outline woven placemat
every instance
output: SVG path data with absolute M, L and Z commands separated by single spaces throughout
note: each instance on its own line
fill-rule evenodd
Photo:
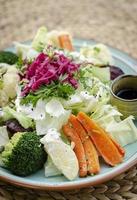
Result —
M 41 191 L 12 186 L 12 185 L 7 184 L 0 181 L 0 200 L 137 200 L 137 168 L 135 165 L 134 167 L 125 173 L 122 174 L 115 178 L 111 181 L 99 185 L 94 187 L 85 188 L 80 190 L 66 191 L 61 192 L 51 191 Z
M 36 0 L 0 0 L 0 50 L 11 45 L 13 41 L 23 41 L 32 39 L 38 27 L 45 24 L 49 30 L 56 29 L 60 30 L 61 29 L 70 31 L 74 37 L 79 38 L 92 39 L 109 45 L 124 51 L 136 58 L 137 58 L 137 0 L 117 0 L 113 1 L 107 0 Z M 122 174 L 113 180 L 101 185 L 80 190 L 67 191 L 61 192 L 47 192 L 28 189 L 13 186 L 9 184 L 0 181 L 0 200 L 52 200 L 112 200 L 137 200 L 137 167 L 135 166 L 127 172 Z

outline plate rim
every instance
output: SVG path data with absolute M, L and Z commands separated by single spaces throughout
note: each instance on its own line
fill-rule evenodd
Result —
M 52 184 L 46 183 L 47 184 L 26 183 L 25 181 L 17 180 L 15 179 L 17 178 L 8 177 L 8 173 L 6 172 L 5 171 L 5 175 L 1 175 L 1 168 L 0 171 L 0 180 L 2 180 L 11 184 L 18 186 L 34 189 L 43 190 L 61 191 L 64 190 L 78 189 L 90 186 L 94 186 L 102 183 L 112 179 L 113 178 L 126 171 L 132 167 L 136 164 L 137 164 L 137 152 L 128 159 L 128 160 L 123 163 L 119 165 L 118 169 L 111 170 L 108 174 L 105 173 L 100 177 L 93 180 L 89 179 L 85 181 L 81 182 L 68 182 L 61 184 L 57 185 L 59 184 L 50 183 Z M 137 66 L 137 61 L 137 60 L 133 58 L 126 53 L 120 50 L 107 45 L 112 51 L 119 55 L 119 54 L 121 55 L 116 58 L 118 58 L 124 62 L 124 58 L 126 58 L 126 64 L 128 64 L 130 69 L 131 68 L 136 74 L 137 72 L 137 67 L 135 68 L 132 67 L 135 65 Z M 74 45 L 78 47 L 82 46 L 82 43 L 94 44 L 98 43 L 97 42 L 93 40 L 79 39 L 74 39 Z M 14 47 L 9 47 L 11 48 L 6 48 L 6 50 L 10 50 Z
M 106 175 L 107 174 L 102 175 L 102 177 L 97 180 L 97 179 L 93 181 L 89 180 L 83 183 L 76 183 L 72 182 L 62 183 L 65 185 L 61 185 L 53 184 L 52 185 L 48 184 L 36 185 L 35 183 L 27 183 L 19 181 L 16 181 L 15 179 L 0 175 L 0 179 L 4 181 L 14 185 L 23 187 L 28 188 L 40 190 L 44 190 L 57 191 L 67 190 L 78 189 L 87 187 L 91 186 L 95 186 L 102 183 L 106 182 L 114 178 L 120 174 L 124 172 L 125 172 L 136 164 L 137 164 L 137 151 L 133 156 L 124 163 L 123 164 L 124 166 L 119 165 L 119 169 L 117 169 L 113 170 Z

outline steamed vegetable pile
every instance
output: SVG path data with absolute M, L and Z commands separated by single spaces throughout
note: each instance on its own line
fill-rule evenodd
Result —
M 68 32 L 54 31 L 48 32 L 45 27 L 41 27 L 30 45 L 22 44 L 15 41 L 15 47 L 16 53 L 4 52 L 0 52 L 0 165 L 14 174 L 20 176 L 27 176 L 32 174 L 43 168 L 45 169 L 45 177 L 63 175 L 69 180 L 75 179 L 79 176 L 84 177 L 88 175 L 94 175 L 100 172 L 101 165 L 100 158 L 108 165 L 113 167 L 119 164 L 123 161 L 125 154 L 124 146 L 137 141 L 137 129 L 133 122 L 134 119 L 132 115 L 122 121 L 122 115 L 117 109 L 110 104 L 110 96 L 109 87 L 112 80 L 124 72 L 119 67 L 115 66 L 113 59 L 109 50 L 105 45 L 101 44 L 85 46 L 81 47 L 80 52 L 76 52 L 72 42 L 72 38 Z

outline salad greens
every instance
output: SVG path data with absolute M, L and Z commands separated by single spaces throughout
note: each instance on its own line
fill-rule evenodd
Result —
M 37 171 L 44 165 L 45 171 L 45 176 L 48 177 L 62 174 L 70 180 L 76 179 L 79 170 L 78 159 L 75 152 L 75 143 L 69 140 L 72 136 L 70 132 L 68 138 L 64 133 L 62 128 L 67 122 L 71 131 L 72 125 L 69 120 L 72 113 L 75 115 L 80 112 L 83 112 L 92 119 L 114 139 L 122 146 L 129 144 L 137 140 L 137 129 L 133 122 L 133 117 L 131 116 L 123 120 L 121 118 L 122 114 L 114 107 L 110 103 L 110 81 L 123 72 L 118 67 L 110 66 L 113 62 L 111 54 L 108 48 L 102 44 L 87 46 L 82 47 L 79 52 L 65 50 L 61 49 L 59 37 L 64 36 L 68 36 L 71 38 L 67 32 L 55 31 L 48 32 L 47 27 L 41 27 L 34 38 L 32 44 L 28 45 L 15 42 L 15 47 L 18 61 L 13 65 L 1 63 L 0 68 L 0 132 L 0 145 L 3 149 L 0 153 L 0 164 L 4 164 L 13 173 L 21 176 L 25 176 Z M 14 125 L 18 125 L 22 128 L 20 133 L 11 133 L 7 125 L 9 121 Z M 62 37 L 66 47 L 71 40 L 66 41 L 66 37 Z M 42 150 L 44 145 L 45 152 Z M 48 158 L 46 163 L 46 155 Z
M 101 82 L 105 83 L 109 83 L 110 79 L 110 68 L 108 67 L 101 68 L 93 66 L 92 65 L 92 70 L 93 76 L 94 76 L 100 79 Z
M 82 47 L 80 53 L 85 56 L 85 57 L 90 58 L 91 63 L 94 63 L 94 65 L 101 66 L 107 65 L 110 64 L 110 65 L 113 64 L 113 60 L 111 54 L 109 50 L 105 45 L 101 44 L 95 44 L 97 45 L 87 46 Z
M 110 134 L 113 138 L 117 140 L 121 146 L 126 146 L 128 144 L 132 143 L 137 140 L 137 128 L 133 122 L 133 116 L 129 116 L 129 117 L 123 120 L 123 121 L 112 123 L 112 122 L 107 125 L 106 129 Z
M 56 111 L 56 115 L 55 113 L 54 116 L 52 111 L 54 107 L 48 110 L 49 109 L 45 109 L 52 112 L 50 112 L 50 115 L 47 111 L 45 117 L 43 119 L 39 119 L 35 121 L 36 125 L 36 131 L 38 135 L 45 135 L 48 130 L 48 129 L 55 128 L 59 131 L 62 128 L 63 124 L 67 123 L 68 120 L 71 112 L 70 110 L 66 110 L 62 107 L 63 112 L 60 112 L 60 110 Z M 56 104 L 52 104 L 53 106 Z M 57 116 L 58 114 L 58 118 Z
M 30 62 L 35 59 L 35 57 L 40 53 L 34 49 L 31 49 L 33 48 L 29 45 L 27 44 L 17 43 L 19 42 L 14 42 L 15 46 L 15 50 L 17 55 L 18 55 L 18 59 L 17 66 L 18 68 L 21 67 L 19 68 L 24 67 L 22 66 L 24 65 L 26 58 L 28 62 Z
M 41 99 L 47 99 L 51 97 L 58 97 L 62 98 L 67 99 L 73 94 L 75 90 L 74 89 L 72 86 L 66 83 L 65 84 L 59 83 L 57 82 L 58 81 L 54 82 L 49 85 L 46 86 L 48 87 L 41 86 L 39 90 L 35 92 L 30 93 L 24 98 L 22 98 L 21 103 L 22 104 L 29 104 L 30 102 L 35 106 L 38 100 Z
M 15 110 L 7 106 L 3 108 L 3 117 L 4 121 L 8 120 L 13 118 L 18 120 L 18 121 L 22 126 L 23 127 L 27 129 L 28 128 L 33 126 L 33 124 L 32 119 L 23 114 L 23 113 L 15 111 Z
M 117 109 L 110 105 L 109 104 L 105 105 L 99 104 L 101 105 L 99 105 L 95 108 L 93 114 L 92 112 L 91 116 L 94 120 L 100 124 L 101 124 L 102 127 L 106 128 L 108 124 L 116 122 L 120 122 L 121 121 L 120 118 L 122 115 L 121 113 L 117 111 Z
M 21 86 L 22 97 L 26 99 L 27 95 L 29 95 L 28 97 L 28 101 L 31 101 L 31 97 L 34 103 L 41 98 L 43 99 L 53 95 L 54 94 L 55 96 L 62 97 L 62 96 L 66 98 L 68 97 L 68 95 L 73 93 L 75 88 L 77 88 L 78 80 L 76 80 L 74 76 L 77 71 L 78 71 L 80 65 L 75 63 L 70 59 L 65 56 L 65 55 L 57 53 L 53 51 L 53 54 L 52 52 L 47 50 L 48 53 L 40 53 L 32 63 L 28 63 L 28 66 L 22 79 Z
M 39 28 L 32 42 L 32 47 L 39 52 L 41 52 L 44 48 L 46 44 L 46 41 L 45 41 L 47 33 L 47 28 L 43 26 Z

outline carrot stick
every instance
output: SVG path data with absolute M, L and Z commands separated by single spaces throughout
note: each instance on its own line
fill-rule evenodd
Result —
M 105 135 L 106 133 L 111 140 L 118 150 L 122 157 L 124 157 L 125 153 L 125 149 L 115 140 L 111 137 L 111 135 L 104 130 L 104 129 L 100 127 L 102 130 L 103 131 L 105 132 Z
M 108 132 L 108 135 L 113 143 L 117 148 L 122 157 L 126 156 L 125 155 L 125 151 L 124 148 L 121 147 L 119 143 L 110 136 Z
M 86 158 L 83 146 L 81 141 L 75 130 L 73 129 L 69 123 L 63 126 L 63 131 L 66 136 L 71 140 L 69 141 L 73 141 L 75 144 L 74 151 L 77 157 L 79 164 L 79 173 L 80 177 L 83 177 L 87 175 L 87 167 Z
M 112 166 L 114 166 L 121 162 L 122 162 L 122 156 L 119 152 L 119 151 L 107 134 L 106 134 L 104 130 L 102 132 L 102 128 L 84 113 L 83 112 L 79 112 L 77 118 L 78 116 L 78 119 L 87 131 L 92 140 L 96 147 L 99 152 L 106 162 L 107 163 Z
M 84 148 L 87 161 L 88 171 L 89 174 L 95 174 L 99 172 L 100 170 L 100 166 L 98 156 L 98 154 L 90 138 L 85 130 L 77 119 L 77 117 L 73 115 L 71 115 L 69 119 L 69 121 L 72 125 L 75 130 L 79 136 L 82 142 Z
M 70 51 L 73 51 L 74 49 L 71 42 L 69 35 L 65 34 L 66 35 L 61 35 L 58 37 L 60 45 L 61 48 L 66 49 Z

